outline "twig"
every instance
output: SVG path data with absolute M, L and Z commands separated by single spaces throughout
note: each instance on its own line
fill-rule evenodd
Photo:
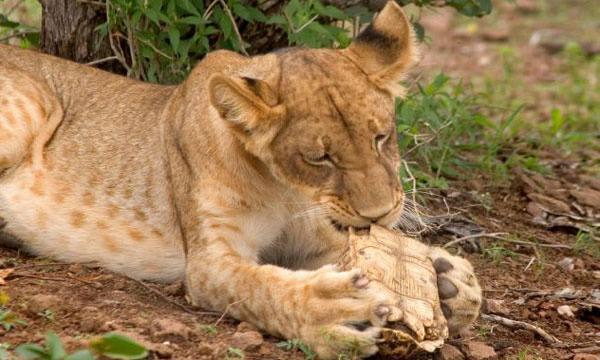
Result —
M 569 343 L 559 343 L 551 345 L 554 348 L 583 348 L 595 346 L 599 343 L 596 341 L 587 341 L 589 342 Z
M 320 15 L 316 15 L 310 19 L 304 24 L 297 29 L 292 32 L 297 33 L 298 33 L 305 29 L 308 26 L 316 20 L 319 16 Z
M 402 159 L 402 163 L 405 168 L 413 187 L 412 200 L 416 210 L 416 203 L 417 205 L 416 196 L 416 191 L 417 187 L 416 183 L 416 179 L 413 175 L 406 161 Z M 422 229 L 428 229 L 428 225 L 425 224 L 421 216 L 418 211 L 415 211 L 415 213 L 420 225 L 424 228 Z
M 102 1 L 86 0 L 76 0 L 77 2 L 87 4 L 101 7 L 105 7 L 105 3 L 101 2 Z
M 14 277 L 31 278 L 40 280 L 55 281 L 67 281 L 74 280 L 78 281 L 87 285 L 93 285 L 93 282 L 91 282 L 81 279 L 74 277 L 65 277 L 67 278 L 59 277 L 48 277 L 35 275 L 27 274 L 13 273 L 8 277 L 12 278 Z
M 239 42 L 241 51 L 244 55 L 249 56 L 249 55 L 245 49 L 243 39 L 240 33 L 238 28 L 234 17 L 226 3 L 222 0 L 219 0 L 223 8 L 223 9 L 227 14 L 229 18 L 232 23 L 233 28 L 235 32 Z
M 526 266 L 524 270 L 524 272 L 526 272 L 534 262 L 536 259 L 536 258 L 534 255 L 530 260 Z
M 481 233 L 464 236 L 453 240 L 448 242 L 444 244 L 443 248 L 447 248 L 460 243 L 467 240 L 481 237 L 498 238 L 502 235 L 506 235 L 509 233 L 499 232 L 497 233 Z
M 502 241 L 527 246 L 538 247 L 555 248 L 568 249 L 572 249 L 571 246 L 559 244 L 553 244 L 537 243 L 525 241 L 521 240 L 509 239 L 501 235 L 507 235 L 509 233 L 499 232 L 497 233 L 483 233 L 468 235 L 451 241 L 445 244 L 442 248 L 446 248 L 457 244 L 463 241 L 474 238 L 482 237 L 486 237 L 491 238 Z
M 203 17 L 204 20 L 206 20 L 211 16 L 213 7 L 220 1 L 218 0 L 213 0 L 208 6 L 205 11 L 202 17 Z
M 140 280 L 130 277 L 126 277 L 135 282 L 149 291 L 153 293 L 159 297 L 166 302 L 177 307 L 182 310 L 188 313 L 198 315 L 217 315 L 220 313 L 211 311 L 207 312 L 203 312 L 195 311 L 189 308 L 188 307 L 170 299 L 165 295 L 161 292 L 157 290 Z
M 77 263 L 67 262 L 55 262 L 51 263 L 32 264 L 20 265 L 14 267 L 15 270 L 19 270 L 23 269 L 41 267 L 62 266 L 67 266 L 76 264 Z
M 118 49 L 114 43 L 113 36 L 111 30 L 110 7 L 110 0 L 106 0 L 105 7 L 107 27 L 107 33 L 109 41 L 110 46 L 113 52 L 117 59 L 126 70 L 128 75 L 130 74 L 132 69 L 128 64 L 122 52 Z
M 551 344 L 561 343 L 561 341 L 555 337 L 547 333 L 547 332 L 540 328 L 531 324 L 521 321 L 509 319 L 501 316 L 489 314 L 482 314 L 481 318 L 485 320 L 495 322 L 504 326 L 511 328 L 518 328 L 528 330 L 536 333 L 546 341 Z
M 37 33 L 39 31 L 20 31 L 4 37 L 0 38 L 0 42 L 3 42 L 12 38 L 18 37 L 29 34 Z
M 108 57 L 107 57 L 99 59 L 86 63 L 86 65 L 91 66 L 106 62 L 120 59 L 116 56 L 110 56 Z
M 224 319 L 226 315 L 229 311 L 231 307 L 246 300 L 246 298 L 243 298 L 227 305 L 225 309 L 221 315 L 214 324 L 215 327 Z

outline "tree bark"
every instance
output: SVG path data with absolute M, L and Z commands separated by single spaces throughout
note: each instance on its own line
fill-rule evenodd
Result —
M 81 63 L 87 63 L 111 57 L 113 53 L 108 42 L 107 38 L 101 39 L 95 28 L 106 21 L 104 7 L 93 3 L 89 3 L 78 0 L 40 0 L 42 7 L 42 25 L 40 41 L 40 48 L 43 52 Z M 124 73 L 123 67 L 115 60 L 98 63 L 98 67 L 117 73 Z

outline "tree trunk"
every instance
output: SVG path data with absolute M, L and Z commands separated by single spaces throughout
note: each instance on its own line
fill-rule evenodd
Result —
M 87 63 L 111 57 L 113 53 L 107 39 L 101 39 L 95 28 L 106 21 L 104 7 L 94 4 L 76 0 L 40 0 L 42 7 L 42 25 L 40 41 L 40 48 L 43 52 L 81 63 Z M 115 60 L 100 62 L 98 67 L 117 73 L 124 73 L 123 67 Z

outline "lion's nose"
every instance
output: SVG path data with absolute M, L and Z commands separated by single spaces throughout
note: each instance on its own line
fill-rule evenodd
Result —
M 359 210 L 358 213 L 363 217 L 372 221 L 370 222 L 375 222 L 383 217 L 389 213 L 393 208 L 393 203 L 389 203 L 382 206 L 376 207 L 372 207 L 364 209 Z

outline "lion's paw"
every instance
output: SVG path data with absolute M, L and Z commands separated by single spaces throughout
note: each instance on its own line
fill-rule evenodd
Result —
M 400 316 L 392 313 L 398 309 L 392 310 L 391 301 L 375 287 L 359 269 L 355 269 L 348 271 L 340 271 L 334 266 L 328 265 L 316 271 L 306 284 L 308 291 L 305 305 L 302 309 L 300 336 L 322 359 L 335 359 L 341 354 L 345 354 L 353 358 L 361 358 L 371 356 L 378 351 L 377 343 L 380 337 L 382 327 L 390 316 Z
M 448 322 L 448 328 L 451 336 L 457 334 L 463 329 L 467 327 L 474 322 L 479 315 L 480 309 L 482 302 L 482 292 L 475 275 L 471 264 L 465 259 L 450 254 L 445 250 L 441 248 L 431 247 L 429 256 L 433 262 L 437 275 L 437 281 L 442 310 Z

